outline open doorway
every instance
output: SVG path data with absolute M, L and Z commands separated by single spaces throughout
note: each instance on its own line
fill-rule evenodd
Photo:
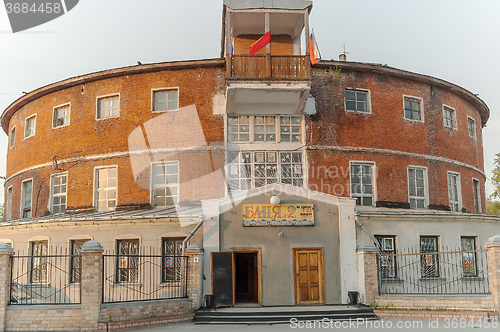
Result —
M 234 252 L 234 268 L 235 266 L 234 275 L 234 296 L 235 294 L 234 303 L 237 304 L 259 304 L 259 292 L 258 259 L 257 252 Z

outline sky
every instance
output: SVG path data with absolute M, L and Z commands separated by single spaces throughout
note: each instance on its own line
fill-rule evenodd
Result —
M 0 5 L 0 113 L 21 95 L 23 91 L 29 92 L 43 86 L 71 77 L 108 69 L 146 63 L 193 59 L 210 59 L 220 57 L 222 10 L 222 0 L 81 0 L 75 8 L 55 20 L 22 32 L 12 33 L 5 8 Z M 478 95 L 490 108 L 490 118 L 483 132 L 486 177 L 490 180 L 495 154 L 500 153 L 500 101 L 499 94 L 500 66 L 498 62 L 500 53 L 500 1 L 496 0 L 314 0 L 309 24 L 314 31 L 323 59 L 336 59 L 345 49 L 348 61 L 384 64 L 412 72 L 433 76 L 456 84 Z M 0 176 L 5 175 L 7 136 L 2 130 L 0 134 Z M 487 183 L 486 194 L 490 194 L 494 188 Z M 0 192 L 0 203 L 4 193 Z

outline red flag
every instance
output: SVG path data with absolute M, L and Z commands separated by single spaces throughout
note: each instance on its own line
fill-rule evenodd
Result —
M 254 43 L 250 46 L 250 52 L 249 54 L 251 58 L 254 54 L 256 52 L 271 42 L 271 30 L 270 30 L 266 33 Z

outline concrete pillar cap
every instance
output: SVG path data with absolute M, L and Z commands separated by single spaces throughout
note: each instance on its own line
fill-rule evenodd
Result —
M 15 251 L 13 249 L 9 244 L 2 242 L 0 242 L 0 252 L 7 252 L 11 253 Z
M 90 240 L 90 241 L 84 243 L 81 249 L 82 250 L 101 250 L 103 249 L 102 245 L 98 242 L 94 240 Z
M 495 235 L 497 236 L 494 236 L 488 239 L 487 244 L 500 244 L 500 235 Z

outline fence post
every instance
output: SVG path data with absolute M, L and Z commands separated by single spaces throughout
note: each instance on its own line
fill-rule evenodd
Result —
M 94 240 L 90 240 L 83 245 L 81 249 L 82 263 L 81 290 L 81 331 L 98 331 L 98 325 L 102 296 L 103 256 L 103 250 L 101 244 Z
M 10 245 L 2 242 L 0 242 L 0 330 L 1 332 L 5 331 L 6 309 L 10 301 L 10 294 L 11 272 L 11 257 L 14 252 Z
M 488 239 L 486 246 L 488 250 L 487 254 L 489 282 L 490 282 L 490 290 L 494 301 L 495 309 L 500 313 L 500 235 L 497 235 Z
M 201 257 L 203 249 L 195 245 L 192 245 L 187 248 L 186 255 L 188 259 L 187 262 L 188 267 L 187 272 L 187 297 L 192 299 L 192 306 L 198 309 L 201 305 L 200 299 L 201 295 L 200 293 L 201 287 L 200 288 L 202 262 Z
M 361 297 L 361 301 L 368 305 L 374 302 L 379 290 L 378 279 L 377 258 L 377 254 L 378 250 L 376 246 L 372 245 L 365 245 L 358 253 L 358 258 L 360 274 L 360 285 L 359 285 Z

